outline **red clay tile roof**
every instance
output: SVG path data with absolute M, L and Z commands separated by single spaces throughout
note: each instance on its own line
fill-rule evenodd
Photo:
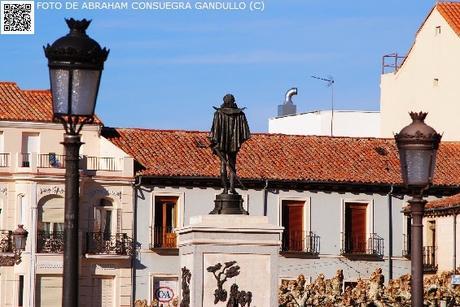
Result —
M 460 35 L 460 2 L 442 2 L 437 4 L 436 3 L 436 8 L 440 13 L 443 17 L 457 34 L 458 35 Z
M 242 179 L 323 182 L 337 182 L 375 184 L 401 184 L 398 153 L 393 139 L 334 137 L 310 136 L 301 136 L 257 133 L 253 135 L 243 146 L 238 157 L 238 174 Z M 219 159 L 211 153 L 206 132 L 115 128 L 109 133 L 103 133 L 107 138 L 138 161 L 145 169 L 139 174 L 158 177 L 219 177 Z M 460 185 L 460 143 L 443 142 L 441 146 L 435 176 L 435 185 Z
M 431 201 L 427 203 L 426 208 L 427 209 L 446 209 L 457 206 L 460 206 L 460 193 L 449 197 L 447 197 L 440 199 Z
M 51 94 L 49 90 L 22 90 L 13 82 L 0 82 L 0 120 L 22 121 L 45 122 L 52 122 L 53 113 L 52 112 L 52 105 Z M 101 121 L 95 116 L 95 124 L 101 124 Z

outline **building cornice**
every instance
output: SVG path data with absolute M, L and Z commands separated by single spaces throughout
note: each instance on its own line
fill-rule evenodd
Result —
M 61 123 L 42 122 L 22 121 L 0 121 L 0 128 L 8 128 L 31 129 L 42 129 L 57 130 L 64 131 Z M 86 125 L 83 127 L 83 131 L 94 131 L 99 132 L 102 126 L 99 125 Z

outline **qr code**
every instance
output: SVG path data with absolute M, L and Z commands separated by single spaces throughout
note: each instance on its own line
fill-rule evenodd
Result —
M 0 34 L 34 34 L 34 1 L 1 1 L 1 24 Z

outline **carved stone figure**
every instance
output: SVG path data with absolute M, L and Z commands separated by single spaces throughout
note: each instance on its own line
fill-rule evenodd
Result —
M 332 279 L 326 279 L 324 275 L 320 274 L 312 284 L 306 284 L 304 275 L 301 275 L 295 280 L 283 280 L 279 289 L 279 307 L 337 306 L 338 307 L 350 306 L 367 307 L 371 306 L 380 307 L 388 306 L 401 307 L 407 307 L 411 306 L 411 299 L 410 290 L 411 276 L 407 274 L 393 280 L 389 281 L 385 288 L 382 271 L 379 267 L 371 275 L 369 279 L 365 279 L 359 278 L 355 287 L 347 286 L 342 294 L 338 289 L 340 281 L 343 281 L 343 273 L 340 269 Z M 460 285 L 451 285 L 451 277 L 454 272 L 449 272 L 442 272 L 437 275 L 430 276 L 426 276 L 424 280 L 424 300 L 426 306 L 460 306 Z

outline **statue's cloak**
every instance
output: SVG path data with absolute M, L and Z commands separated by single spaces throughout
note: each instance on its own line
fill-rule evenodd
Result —
M 223 153 L 234 153 L 238 152 L 244 142 L 250 138 L 250 132 L 247 120 L 243 109 L 223 107 L 219 108 L 213 107 L 216 109 L 210 133 L 210 138 L 212 147 L 217 149 Z

